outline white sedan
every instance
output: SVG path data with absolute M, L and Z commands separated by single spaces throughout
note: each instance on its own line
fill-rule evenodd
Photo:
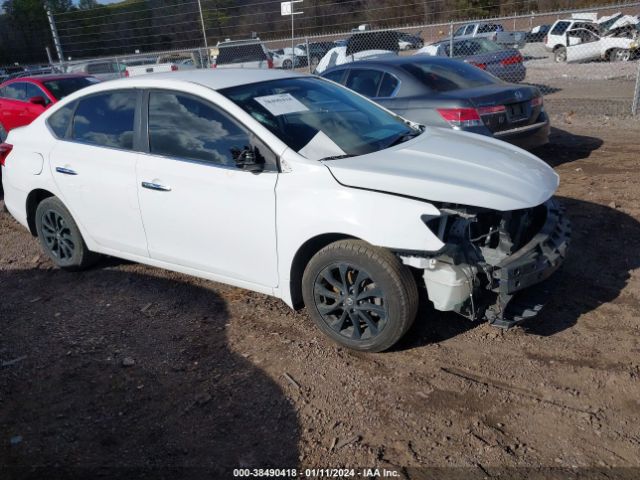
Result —
M 143 76 L 91 86 L 65 98 L 26 127 L 12 130 L 0 150 L 6 206 L 11 214 L 35 235 L 54 264 L 73 271 L 93 265 L 101 253 L 230 284 L 281 298 L 291 307 L 305 306 L 317 326 L 333 340 L 364 352 L 388 349 L 402 337 L 416 317 L 419 287 L 424 289 L 437 310 L 457 312 L 473 320 L 487 319 L 493 324 L 507 328 L 538 312 L 540 306 L 510 301 L 557 270 L 565 254 L 569 235 L 567 223 L 552 197 L 558 185 L 558 176 L 541 160 L 522 150 L 487 137 L 412 124 L 334 82 L 288 71 L 204 70 Z

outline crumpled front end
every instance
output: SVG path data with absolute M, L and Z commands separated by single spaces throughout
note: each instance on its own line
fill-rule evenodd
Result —
M 504 212 L 454 205 L 444 205 L 440 207 L 441 217 L 426 220 L 427 226 L 446 244 L 442 250 L 425 258 L 413 256 L 401 256 L 406 264 L 423 269 L 423 276 L 428 294 L 436 309 L 444 311 L 455 311 L 473 320 L 487 319 L 493 325 L 508 328 L 538 314 L 547 299 L 535 287 L 550 277 L 562 264 L 568 251 L 571 235 L 570 224 L 557 200 L 551 199 L 543 204 L 533 208 Z

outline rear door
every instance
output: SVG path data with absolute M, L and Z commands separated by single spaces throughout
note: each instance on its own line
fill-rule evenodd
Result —
M 50 163 L 53 177 L 62 195 L 62 199 L 73 215 L 75 220 L 84 227 L 89 236 L 103 247 L 140 256 L 148 256 L 138 201 L 135 168 L 138 155 L 134 150 L 134 140 L 141 96 L 141 92 L 131 89 L 123 89 L 95 94 L 81 99 L 77 104 L 70 125 L 50 153 Z M 59 126 L 52 122 L 57 112 L 49 120 L 49 127 L 60 136 L 65 126 Z
M 151 258 L 222 276 L 227 279 L 274 288 L 278 283 L 275 220 L 275 188 L 278 176 L 275 156 L 236 120 L 206 100 L 180 92 L 164 90 L 151 90 L 143 107 L 147 120 L 148 144 L 138 163 L 137 172 L 138 195 Z M 254 173 L 237 168 L 235 160 L 240 153 L 249 149 L 265 161 L 265 171 Z

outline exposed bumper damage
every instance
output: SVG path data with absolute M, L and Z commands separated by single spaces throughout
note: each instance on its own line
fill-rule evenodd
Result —
M 442 250 L 427 258 L 418 258 L 414 256 L 401 256 L 406 264 L 423 269 L 423 276 L 428 294 L 436 309 L 446 311 L 455 311 L 472 320 L 486 319 L 495 326 L 509 328 L 538 314 L 546 300 L 535 287 L 548 278 L 562 265 L 568 249 L 571 235 L 570 223 L 564 214 L 564 209 L 552 199 L 537 207 L 509 212 L 500 212 L 457 206 L 443 206 L 440 210 L 443 216 L 426 221 L 429 228 L 446 244 Z

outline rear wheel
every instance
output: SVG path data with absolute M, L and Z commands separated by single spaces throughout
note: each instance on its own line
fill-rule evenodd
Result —
M 57 197 L 48 197 L 37 206 L 35 220 L 38 239 L 45 252 L 58 267 L 69 270 L 82 270 L 92 265 L 99 259 L 99 255 L 89 250 L 86 245 L 76 224 L 68 210 Z
M 290 60 L 284 60 L 283 63 L 283 69 L 288 69 L 286 70 L 292 69 L 292 61 Z
M 567 58 L 567 51 L 565 47 L 558 47 L 554 52 L 554 58 L 555 62 L 560 63 L 566 62 Z
M 630 60 L 631 54 L 630 50 L 626 49 L 621 49 L 615 48 L 617 49 L 612 49 L 609 53 L 609 60 L 613 62 L 626 62 Z
M 331 244 L 319 251 L 308 264 L 303 275 L 303 296 L 308 312 L 319 329 L 334 341 L 354 350 L 377 352 L 388 349 L 404 335 L 414 321 L 418 306 L 418 294 L 415 281 L 409 269 L 393 254 L 387 250 L 375 247 L 358 240 L 343 240 Z

